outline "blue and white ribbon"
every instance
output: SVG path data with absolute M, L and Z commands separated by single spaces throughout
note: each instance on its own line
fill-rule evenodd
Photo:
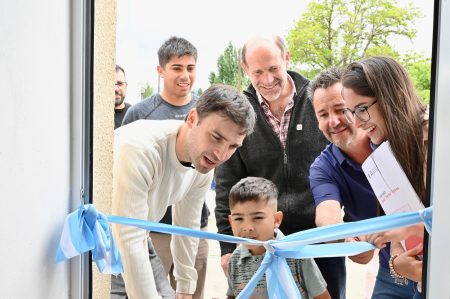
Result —
M 123 268 L 120 254 L 113 239 L 107 217 L 97 211 L 94 205 L 82 205 L 78 210 L 68 215 L 65 221 L 56 257 L 57 262 L 63 261 L 90 251 L 92 251 L 92 257 L 101 273 L 108 274 L 117 274 L 123 272 Z
M 261 265 L 250 281 L 237 298 L 249 298 L 263 274 L 266 274 L 267 287 L 270 298 L 301 298 L 285 258 L 309 258 L 345 256 L 358 254 L 375 248 L 371 243 L 363 242 L 317 244 L 341 239 L 375 233 L 413 225 L 423 222 L 427 230 L 431 235 L 432 221 L 432 207 L 417 211 L 377 217 L 360 221 L 333 225 L 315 228 L 288 235 L 279 240 L 261 241 L 202 231 L 155 222 L 116 216 L 105 216 L 97 211 L 93 205 L 83 205 L 76 211 L 68 215 L 65 222 L 56 259 L 59 262 L 87 252 L 92 251 L 93 259 L 102 273 L 115 274 L 123 272 L 121 258 L 111 234 L 109 223 L 114 223 L 132 226 L 150 231 L 200 238 L 245 245 L 258 245 L 266 247 L 266 253 Z

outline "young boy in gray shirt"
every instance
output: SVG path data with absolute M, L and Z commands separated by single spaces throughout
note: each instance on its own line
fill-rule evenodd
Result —
M 279 229 L 283 216 L 282 212 L 277 210 L 277 202 L 278 192 L 274 183 L 267 179 L 255 177 L 248 177 L 241 180 L 232 187 L 229 196 L 229 204 L 231 213 L 229 220 L 234 236 L 265 241 L 275 239 L 280 239 L 284 236 Z M 227 293 L 228 298 L 235 298 L 243 289 L 260 266 L 265 254 L 264 246 L 244 245 L 239 245 L 233 253 L 228 264 L 228 281 L 229 287 Z M 320 299 L 331 298 L 326 288 L 326 283 L 313 259 L 289 259 L 287 261 L 302 298 L 316 298 Z M 255 288 L 251 298 L 268 298 L 265 274 Z

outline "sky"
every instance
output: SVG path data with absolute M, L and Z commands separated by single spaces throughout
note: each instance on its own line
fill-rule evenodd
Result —
M 183 37 L 190 41 L 198 50 L 197 70 L 197 78 L 193 89 L 201 88 L 205 90 L 209 85 L 208 77 L 211 72 L 217 72 L 217 59 L 223 52 L 229 42 L 240 48 L 246 40 L 257 35 L 277 34 L 286 37 L 289 30 L 293 28 L 312 0 L 279 0 L 275 6 L 273 0 L 228 0 L 224 2 L 207 0 L 187 1 L 176 0 L 164 1 L 134 0 L 117 0 L 117 18 L 116 63 L 124 67 L 128 84 L 128 93 L 126 99 L 129 104 L 134 104 L 140 101 L 140 88 L 148 83 L 157 91 L 158 79 L 156 68 L 158 64 L 157 52 L 162 43 L 171 36 L 178 36 Z M 423 17 L 417 21 L 416 26 L 418 31 L 417 36 L 412 42 L 407 39 L 396 41 L 396 47 L 400 50 L 412 50 L 423 52 L 426 56 L 431 57 L 433 5 L 433 1 L 427 0 L 415 0 L 413 4 L 421 9 Z M 403 6 L 412 1 L 399 0 L 399 5 Z

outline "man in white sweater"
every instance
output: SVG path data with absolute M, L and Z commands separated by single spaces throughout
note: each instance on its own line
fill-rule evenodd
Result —
M 213 169 L 228 159 L 243 142 L 244 138 L 253 131 L 255 120 L 255 113 L 247 99 L 235 88 L 224 85 L 213 85 L 204 92 L 187 116 L 185 122 L 173 120 L 162 121 L 140 120 L 119 128 L 115 132 L 113 180 L 113 215 L 155 221 L 160 221 L 168 206 L 172 205 L 173 225 L 199 229 L 202 206 L 213 177 Z M 147 234 L 145 230 L 114 224 L 113 232 L 122 256 L 124 267 L 123 277 L 129 298 L 159 298 L 148 256 Z M 175 269 L 174 273 L 177 281 L 176 298 L 191 298 L 196 288 L 197 273 L 194 267 L 198 239 L 174 236 L 171 245 Z

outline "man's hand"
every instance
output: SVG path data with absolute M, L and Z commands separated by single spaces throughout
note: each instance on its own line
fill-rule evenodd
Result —
M 361 264 L 366 264 L 370 262 L 374 255 L 374 250 L 370 250 L 353 256 L 349 256 L 349 259 L 356 263 Z
M 353 256 L 349 256 L 349 259 L 356 263 L 361 264 L 366 264 L 370 262 L 374 255 L 374 250 L 370 250 Z M 356 237 L 354 238 L 347 238 L 346 237 L 345 242 L 351 242 L 366 241 L 364 237 Z
M 406 239 L 411 235 L 420 236 L 418 237 L 423 237 L 423 228 L 424 230 L 423 224 L 419 224 L 408 227 L 392 230 L 384 232 L 367 235 L 367 242 L 374 244 L 378 248 L 384 248 L 387 242 L 399 242 Z
M 189 294 L 179 293 L 177 291 L 176 295 L 176 299 L 192 299 L 192 294 Z
M 221 257 L 221 266 L 224 272 L 226 277 L 228 277 L 228 263 L 231 256 L 231 253 L 227 253 L 229 254 L 226 254 L 222 256 Z
M 316 226 L 320 227 L 343 222 L 342 217 L 342 213 L 340 203 L 336 200 L 325 200 L 319 204 L 316 208 L 316 213 L 315 220 Z

